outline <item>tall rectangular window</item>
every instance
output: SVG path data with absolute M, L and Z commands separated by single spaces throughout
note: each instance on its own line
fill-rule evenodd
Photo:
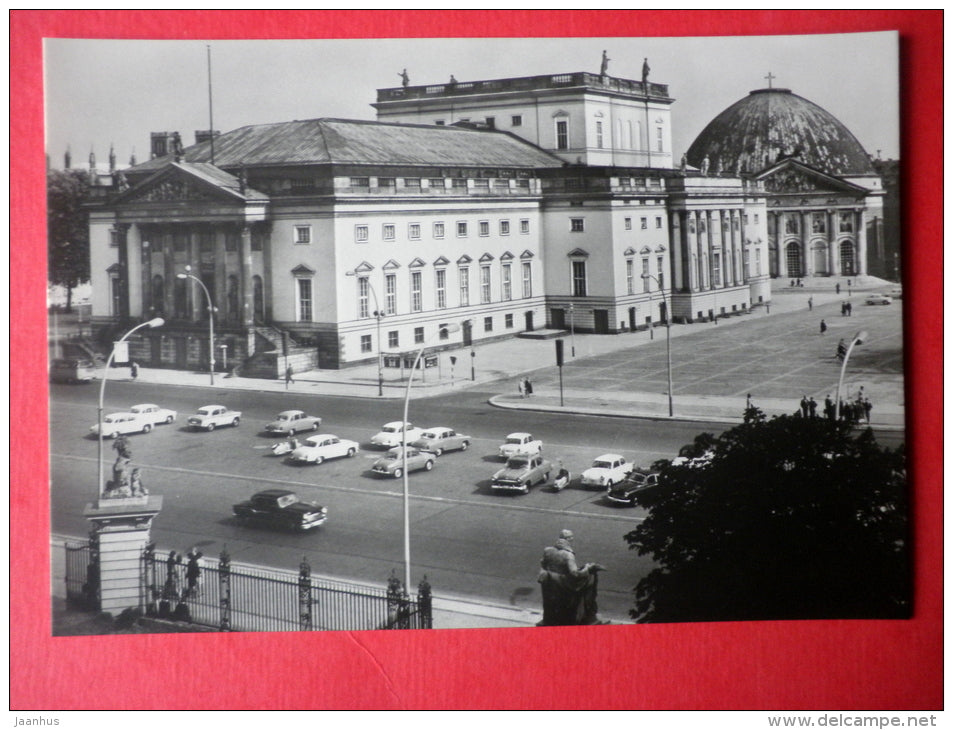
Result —
M 640 227 L 642 230 L 646 230 L 648 226 L 647 225 L 647 217 L 641 217 L 640 220 Z
M 651 292 L 651 280 L 649 277 L 650 272 L 649 269 L 649 262 L 648 258 L 642 258 L 642 270 L 643 292 Z
M 369 280 L 365 277 L 359 277 L 358 282 L 359 310 L 359 318 L 366 318 L 370 316 L 369 305 Z
M 522 294 L 523 298 L 528 298 L 532 297 L 532 264 L 528 261 L 524 261 L 522 264 Z
M 502 298 L 504 301 L 508 301 L 512 299 L 512 276 L 511 265 L 507 263 L 502 265 Z
M 395 349 L 399 348 L 399 331 L 395 330 L 388 332 L 388 347 L 391 349 Z
M 657 127 L 656 133 L 657 147 L 657 152 L 664 152 L 663 131 L 663 127 Z
M 422 274 L 418 271 L 411 272 L 411 296 L 412 312 L 418 312 L 422 311 Z
M 464 307 L 469 306 L 469 268 L 460 268 L 458 272 L 459 278 L 459 288 L 460 306 Z
M 556 139 L 556 148 L 560 150 L 565 150 L 569 148 L 568 121 L 564 120 L 557 120 L 555 125 Z
M 841 212 L 839 215 L 839 232 L 844 233 L 853 232 L 853 212 Z
M 586 261 L 572 261 L 572 290 L 573 296 L 582 297 L 587 296 L 586 265 Z
M 721 286 L 721 253 L 715 252 L 712 257 L 712 272 L 713 286 Z
M 489 236 L 489 221 L 479 221 L 479 236 Z
M 631 259 L 626 259 L 626 271 L 627 293 L 630 295 L 634 293 L 634 261 Z
M 436 239 L 443 239 L 445 234 L 445 224 L 442 222 L 435 222 L 433 225 L 433 237 Z
M 459 237 L 466 237 L 468 233 L 467 222 L 465 221 L 458 221 L 456 224 L 456 235 Z
M 596 121 L 596 147 L 600 149 L 604 148 L 603 129 L 603 125 L 602 121 Z
M 484 318 L 484 331 L 489 332 L 493 331 L 493 320 L 492 316 L 488 316 Z
M 435 271 L 436 293 L 436 304 L 437 308 L 446 308 L 446 270 L 442 269 L 438 269 Z
M 491 300 L 491 273 L 489 264 L 481 267 L 481 303 L 489 303 Z
M 395 274 L 389 274 L 385 276 L 385 310 L 387 315 L 394 315 L 396 312 L 396 289 L 397 287 Z
M 530 223 L 529 219 L 520 219 L 520 234 L 528 234 L 530 231 Z
M 298 321 L 303 322 L 311 322 L 313 314 L 312 283 L 311 279 L 297 279 L 298 303 Z
M 665 289 L 664 260 L 660 255 L 657 259 L 657 277 L 659 284 L 660 289 Z
M 505 219 L 499 221 L 499 232 L 501 236 L 506 236 L 510 234 L 510 221 Z
M 625 217 L 624 220 L 624 226 L 625 230 L 632 230 L 632 218 L 630 217 Z
M 424 327 L 415 327 L 414 332 L 414 344 L 422 344 L 425 338 L 424 333 Z
M 360 340 L 360 348 L 362 353 L 368 353 L 372 351 L 372 341 L 370 333 L 365 335 L 361 335 Z
M 761 255 L 761 249 L 755 249 L 756 269 L 756 275 L 760 276 L 762 272 Z

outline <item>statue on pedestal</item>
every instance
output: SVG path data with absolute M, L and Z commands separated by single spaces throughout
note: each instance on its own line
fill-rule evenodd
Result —
M 541 586 L 543 602 L 543 619 L 536 625 L 543 626 L 592 625 L 609 623 L 599 618 L 597 604 L 598 572 L 606 568 L 596 563 L 586 563 L 581 569 L 577 566 L 573 545 L 573 533 L 569 530 L 562 530 L 554 545 L 544 549 L 541 567 L 537 579 Z

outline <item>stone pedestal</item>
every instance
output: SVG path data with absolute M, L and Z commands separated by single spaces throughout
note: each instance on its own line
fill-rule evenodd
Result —
M 91 522 L 91 537 L 98 553 L 99 597 L 99 607 L 101 611 L 117 614 L 128 608 L 140 607 L 141 575 L 141 555 L 146 544 L 150 542 L 150 531 L 152 520 L 161 511 L 162 497 L 150 495 L 141 497 L 111 498 L 101 498 L 95 503 L 87 505 L 83 515 Z

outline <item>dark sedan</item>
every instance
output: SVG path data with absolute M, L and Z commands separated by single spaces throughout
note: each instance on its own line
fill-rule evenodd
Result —
M 305 531 L 318 526 L 324 523 L 327 517 L 327 508 L 312 502 L 302 500 L 292 491 L 280 489 L 270 489 L 255 494 L 248 500 L 233 506 L 233 511 L 237 518 L 243 522 L 256 522 L 280 528 Z
M 608 488 L 606 496 L 609 501 L 616 504 L 622 504 L 628 506 L 635 506 L 639 495 L 648 493 L 658 487 L 658 473 L 642 469 L 633 469 L 624 480 Z

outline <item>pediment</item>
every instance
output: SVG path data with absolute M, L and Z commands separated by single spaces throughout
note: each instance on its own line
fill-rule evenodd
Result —
M 502 253 L 500 257 L 501 261 L 506 261 L 511 260 L 516 257 L 509 251 L 504 251 L 506 252 Z
M 419 257 L 415 257 L 409 264 L 409 268 L 420 268 L 426 266 L 426 262 Z
M 446 257 L 441 256 L 432 263 L 436 267 L 443 267 L 447 266 L 450 262 Z
M 480 257 L 479 261 L 482 262 L 488 262 L 494 260 L 494 256 L 489 253 L 485 253 Z
M 172 162 L 136 185 L 120 193 L 116 200 L 117 204 L 141 203 L 190 202 L 206 203 L 211 202 L 243 203 L 249 199 L 268 200 L 268 196 L 247 187 L 243 180 L 212 165 L 201 163 L 181 163 Z
M 853 193 L 863 193 L 864 189 L 858 186 L 810 167 L 792 159 L 786 159 L 773 166 L 759 175 L 755 178 L 762 182 L 766 192 L 770 193 L 790 195 L 840 193 L 848 192 Z
M 624 256 L 632 256 L 636 254 L 637 253 L 635 249 L 634 248 L 630 246 L 631 247 L 627 247 L 623 253 Z
M 296 277 L 310 277 L 315 275 L 316 271 L 304 264 L 300 264 L 291 270 L 292 275 Z
M 374 266 L 366 261 L 362 261 L 359 265 L 355 267 L 354 271 L 357 273 L 368 273 L 374 270 Z
M 400 264 L 393 259 L 389 259 L 382 267 L 382 269 L 387 270 L 392 270 L 400 268 Z
M 528 249 L 523 251 L 520 255 L 520 259 L 529 259 L 534 258 L 534 253 Z
M 575 248 L 566 255 L 569 257 L 576 257 L 586 258 L 590 255 L 588 252 L 580 248 Z
M 472 258 L 468 255 L 465 254 L 458 258 L 456 263 L 459 265 L 463 265 L 468 264 L 472 262 Z

